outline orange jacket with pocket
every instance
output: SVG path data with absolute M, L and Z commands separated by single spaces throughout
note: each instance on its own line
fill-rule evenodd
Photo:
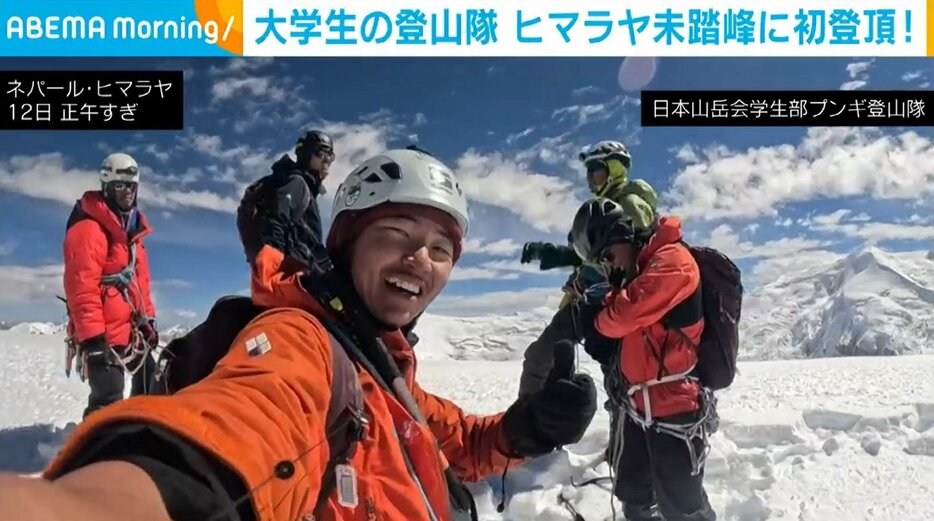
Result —
M 682 237 L 680 220 L 671 216 L 660 219 L 657 230 L 638 256 L 639 274 L 622 289 L 607 294 L 605 308 L 596 316 L 595 327 L 604 336 L 621 339 L 620 371 L 630 385 L 641 384 L 664 375 L 678 374 L 690 370 L 697 362 L 696 346 L 703 330 L 703 319 L 683 329 L 684 335 L 663 326 L 661 322 L 666 313 L 695 292 L 700 284 L 700 270 L 689 250 L 680 241 Z M 659 417 L 694 411 L 699 407 L 698 397 L 699 387 L 695 382 L 684 379 L 648 387 L 652 416 Z M 634 394 L 636 407 L 641 413 L 646 413 L 646 405 L 641 392 Z M 663 372 L 659 363 L 663 360 Z
M 228 353 L 207 378 L 170 396 L 141 396 L 118 402 L 92 415 L 80 425 L 44 474 L 47 479 L 57 477 L 93 433 L 105 426 L 129 420 L 151 422 L 184 437 L 221 460 L 242 478 L 252 493 L 253 507 L 260 521 L 294 521 L 310 514 L 320 487 L 322 474 L 329 456 L 325 428 L 332 373 L 329 334 L 310 309 L 278 308 L 264 312 L 241 331 Z M 452 402 L 424 391 L 416 381 L 416 358 L 400 330 L 382 336 L 430 429 L 417 424 L 392 394 L 384 390 L 366 370 L 358 369 L 369 425 L 350 463 L 357 474 L 358 508 L 340 506 L 332 493 L 320 520 L 429 521 L 429 504 L 440 521 L 451 520 L 446 508 L 448 499 L 442 470 L 448 463 L 460 479 L 474 482 L 503 471 L 509 460 L 504 454 L 505 441 L 500 414 L 487 416 L 468 415 Z M 290 479 L 271 479 L 277 463 L 294 460 L 296 470 Z M 400 443 L 405 444 L 428 502 L 424 501 L 419 487 L 407 468 Z M 261 355 L 249 356 L 247 341 L 264 338 L 267 348 Z
M 69 331 L 79 343 L 96 336 L 105 335 L 108 343 L 114 346 L 126 346 L 130 341 L 132 315 L 134 308 L 148 317 L 155 318 L 155 309 L 151 297 L 151 284 L 148 256 L 142 239 L 152 232 L 145 216 L 137 210 L 138 222 L 134 229 L 127 231 L 116 214 L 109 208 L 100 191 L 87 191 L 76 204 L 69 221 L 76 220 L 66 231 L 63 247 L 64 259 L 64 271 L 63 284 L 69 312 Z M 128 289 L 129 303 L 117 287 L 102 284 L 102 276 L 120 273 L 130 262 L 130 244 L 136 244 L 136 263 L 132 282 Z

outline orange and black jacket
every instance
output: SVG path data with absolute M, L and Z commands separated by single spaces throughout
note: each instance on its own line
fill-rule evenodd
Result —
M 264 312 L 241 331 L 229 351 L 207 378 L 170 396 L 145 396 L 131 398 L 94 413 L 81 424 L 43 475 L 52 479 L 73 468 L 104 459 L 124 459 L 140 465 L 154 477 L 169 510 L 178 519 L 203 519 L 228 507 L 238 513 L 221 519 L 288 521 L 310 518 L 329 456 L 325 428 L 332 374 L 331 339 L 316 315 L 321 312 L 310 300 L 301 307 L 277 308 Z M 449 466 L 463 481 L 477 481 L 503 471 L 509 462 L 501 414 L 486 416 L 468 415 L 453 403 L 423 390 L 416 380 L 416 358 L 404 335 L 398 329 L 382 335 L 428 428 L 415 421 L 398 400 L 363 369 L 358 369 L 369 425 L 350 463 L 357 476 L 357 508 L 340 505 L 333 493 L 319 520 L 450 521 L 447 485 L 441 471 Z M 238 508 L 229 506 L 246 493 L 251 498 Z M 288 460 L 295 463 L 290 472 L 276 474 Z M 401 445 L 405 445 L 413 470 L 408 469 Z M 277 254 L 270 248 L 264 248 L 260 255 Z M 259 343 L 264 349 L 249 351 Z
M 656 231 L 637 257 L 639 274 L 621 290 L 614 291 L 607 295 L 604 308 L 596 317 L 595 328 L 606 337 L 621 339 L 620 370 L 627 383 L 634 386 L 655 380 L 661 375 L 680 374 L 691 370 L 697 362 L 697 346 L 704 327 L 703 315 L 698 315 L 696 322 L 682 329 L 680 333 L 665 326 L 663 320 L 670 311 L 697 291 L 701 280 L 699 267 L 687 247 L 681 242 L 682 234 L 680 219 L 669 216 L 660 219 Z M 695 411 L 699 406 L 699 385 L 689 378 L 652 386 L 647 390 L 653 416 L 662 417 Z M 633 397 L 637 411 L 645 414 L 647 405 L 643 394 L 635 393 Z

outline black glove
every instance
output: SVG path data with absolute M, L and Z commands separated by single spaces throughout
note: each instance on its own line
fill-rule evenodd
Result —
M 582 264 L 581 260 L 573 249 L 567 246 L 558 246 L 554 244 L 545 242 L 528 242 L 524 244 L 520 261 L 523 264 L 532 262 L 534 260 L 540 260 L 540 270 L 549 270 L 557 267 L 578 266 Z
M 82 362 L 88 365 L 103 365 L 111 362 L 111 355 L 110 346 L 106 340 L 106 336 L 102 334 L 88 339 L 80 343 L 77 354 L 81 357 Z
M 585 352 L 595 361 L 603 365 L 609 365 L 612 361 L 614 356 L 621 348 L 621 340 L 607 337 L 603 335 L 594 329 L 590 335 L 585 338 L 583 343 Z
M 578 339 L 583 340 L 591 336 L 596 332 L 595 327 L 595 321 L 597 316 L 604 306 L 603 302 L 601 298 L 596 298 L 592 300 L 588 300 L 581 298 L 576 304 L 576 308 L 574 309 L 576 326 Z
M 524 264 L 529 263 L 535 260 L 539 259 L 539 254 L 541 250 L 547 243 L 541 242 L 526 242 L 523 247 L 520 263 Z
M 555 345 L 554 366 L 541 391 L 517 400 L 506 412 L 503 419 L 504 434 L 509 447 L 507 454 L 515 458 L 533 457 L 546 454 L 564 445 L 578 442 L 583 436 L 595 415 L 597 407 L 597 392 L 593 381 L 589 375 L 574 372 L 574 349 L 572 341 L 562 340 Z
M 142 331 L 144 340 L 151 346 L 154 347 L 158 346 L 159 342 L 159 336 L 155 321 L 155 319 L 150 319 L 148 322 L 148 327 L 144 327 Z
M 540 266 L 540 270 L 548 270 L 559 267 L 574 267 L 582 265 L 582 261 L 573 248 L 551 244 L 546 244 L 539 252 Z
M 602 298 L 594 298 L 593 300 L 581 302 L 576 310 L 577 315 L 576 320 L 578 335 L 582 340 L 585 352 L 595 361 L 603 365 L 607 365 L 612 362 L 612 358 L 620 348 L 620 340 L 607 337 L 600 333 L 596 328 L 595 321 L 597 316 L 604 306 Z

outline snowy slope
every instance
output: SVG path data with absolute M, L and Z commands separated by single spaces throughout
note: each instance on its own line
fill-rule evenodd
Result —
M 549 322 L 555 310 L 551 308 L 540 308 L 532 311 L 519 312 L 509 315 L 492 315 L 472 317 L 455 317 L 435 315 L 427 313 L 420 318 L 416 331 L 420 339 L 419 347 L 426 346 L 427 350 L 420 357 L 427 360 L 484 360 L 497 361 L 522 359 L 525 348 L 538 337 L 542 330 Z
M 721 430 L 713 436 L 705 483 L 721 521 L 793 520 L 798 521 L 926 521 L 934 517 L 934 378 L 934 356 L 905 356 L 883 358 L 836 358 L 767 362 L 744 362 L 734 387 L 720 396 Z M 62 333 L 34 334 L 27 328 L 0 332 L 0 395 L 5 399 L 0 414 L 0 469 L 31 473 L 39 470 L 49 454 L 37 448 L 37 442 L 53 443 L 60 435 L 58 430 L 79 419 L 88 390 L 76 378 L 66 379 L 62 369 L 64 347 Z M 510 471 L 506 477 L 507 508 L 502 515 L 496 513 L 501 483 L 499 476 L 472 486 L 485 520 L 573 520 L 567 509 L 557 500 L 562 493 L 587 521 L 609 520 L 612 511 L 606 482 L 578 488 L 568 484 L 609 474 L 600 456 L 607 442 L 607 415 L 601 410 L 583 442 Z M 466 334 L 453 332 L 453 327 L 480 327 L 471 321 L 455 321 L 421 332 L 419 380 L 426 389 L 456 401 L 471 413 L 493 413 L 508 407 L 516 394 L 520 362 L 458 361 L 449 357 L 476 358 L 498 343 L 509 340 L 467 341 Z M 586 362 L 582 368 L 602 381 L 598 368 Z M 442 338 L 452 338 L 458 345 L 444 344 Z M 525 329 L 503 322 L 522 334 Z
M 883 355 L 934 352 L 934 264 L 924 252 L 890 253 L 874 247 L 863 247 L 832 263 L 802 267 L 799 271 L 788 273 L 756 290 L 748 296 L 744 311 L 742 334 L 742 356 L 747 359 L 779 359 L 849 355 Z

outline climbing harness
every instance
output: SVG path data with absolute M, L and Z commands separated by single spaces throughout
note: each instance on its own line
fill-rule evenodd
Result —
M 629 387 L 626 392 L 627 399 L 623 401 L 621 414 L 626 414 L 644 429 L 653 429 L 657 432 L 667 434 L 686 442 L 692 463 L 692 475 L 699 475 L 710 449 L 708 439 L 709 435 L 716 431 L 718 424 L 716 409 L 716 398 L 712 390 L 704 386 L 700 380 L 693 374 L 694 366 L 683 372 L 663 376 L 664 369 L 663 362 L 665 354 L 664 348 L 660 351 L 647 334 L 643 332 L 644 340 L 658 356 L 659 364 L 659 377 Z M 699 390 L 698 398 L 700 403 L 697 418 L 688 423 L 660 421 L 653 416 L 652 407 L 649 391 L 651 387 L 681 380 L 695 381 Z M 642 396 L 645 415 L 640 414 L 636 406 L 635 396 L 638 392 Z M 695 438 L 700 438 L 704 447 L 698 455 L 693 443 Z
M 131 310 L 130 338 L 122 356 L 113 347 L 109 347 L 111 361 L 122 369 L 124 373 L 133 376 L 139 371 L 147 366 L 146 358 L 151 356 L 153 350 L 156 346 L 150 345 L 144 332 L 150 327 L 150 318 L 139 310 L 131 296 L 131 288 L 140 296 L 142 293 L 134 275 L 137 261 L 136 251 L 137 243 L 131 243 L 129 247 L 129 261 L 126 267 L 116 273 L 101 276 L 102 292 L 107 286 L 116 288 L 129 306 Z M 66 339 L 66 376 L 70 376 L 73 362 L 77 373 L 82 382 L 86 381 L 88 376 L 86 365 L 87 354 L 81 352 L 80 347 L 72 336 L 68 335 Z M 63 302 L 67 303 L 64 298 L 59 297 Z

